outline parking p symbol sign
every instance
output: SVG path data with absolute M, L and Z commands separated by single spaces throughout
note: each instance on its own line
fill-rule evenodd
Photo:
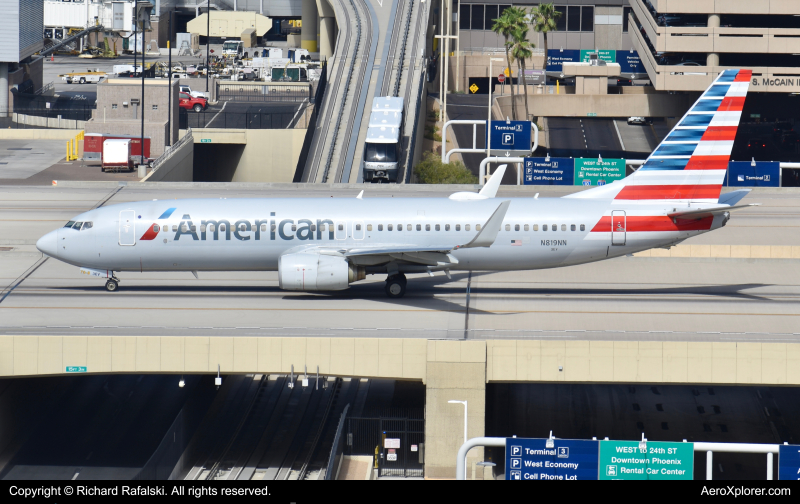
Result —
M 517 457 L 521 456 L 522 452 L 522 447 L 513 445 L 511 447 L 511 455 L 509 455 L 513 457 Z
M 502 145 L 513 146 L 514 144 L 514 134 L 512 133 L 503 133 L 502 136 Z

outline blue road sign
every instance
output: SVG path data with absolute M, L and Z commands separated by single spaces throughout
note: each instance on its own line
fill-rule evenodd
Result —
M 547 71 L 561 71 L 563 62 L 581 62 L 580 50 L 572 50 L 550 49 L 549 48 L 547 56 Z
M 616 62 L 620 65 L 620 69 L 622 76 L 633 73 L 634 74 L 646 74 L 646 70 L 639 56 L 637 51 L 622 51 L 618 50 L 616 53 Z
M 506 480 L 598 480 L 599 446 L 598 441 L 554 439 L 554 444 L 553 448 L 546 448 L 547 439 L 506 438 Z
M 523 175 L 523 183 L 526 185 L 573 185 L 574 181 L 574 159 L 570 158 L 529 158 L 524 158 Z
M 779 449 L 778 476 L 778 480 L 800 480 L 800 445 L 780 445 Z
M 780 187 L 780 162 L 756 162 L 754 167 L 751 162 L 730 162 L 728 168 L 726 175 L 726 185 L 731 186 L 740 186 L 751 187 L 755 186 Z
M 532 145 L 531 128 L 531 123 L 527 121 L 501 121 L 491 121 L 491 147 L 492 151 L 521 151 L 530 153 Z

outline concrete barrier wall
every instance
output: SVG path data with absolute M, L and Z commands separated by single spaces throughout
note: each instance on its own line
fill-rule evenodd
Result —
M 587 95 L 567 94 L 552 95 L 548 94 L 529 96 L 529 110 L 532 115 L 542 117 L 586 117 L 588 113 L 592 113 L 599 117 L 626 117 L 635 116 L 660 117 L 681 116 L 694 102 L 697 96 L 693 94 L 626 94 Z M 511 116 L 511 96 L 506 96 L 497 97 L 496 101 L 502 111 L 502 117 Z M 516 101 L 518 116 L 524 116 L 524 100 L 521 96 Z
M 193 180 L 194 143 L 190 140 L 177 147 L 168 159 L 154 171 L 149 174 L 141 182 L 192 182 Z
M 45 128 L 64 129 L 84 129 L 85 127 L 86 121 L 62 118 L 51 118 L 40 116 L 29 115 L 17 113 L 13 113 L 11 121 L 28 126 L 33 126 Z
M 5 140 L 68 140 L 73 139 L 83 130 L 77 129 L 0 129 L 0 139 Z

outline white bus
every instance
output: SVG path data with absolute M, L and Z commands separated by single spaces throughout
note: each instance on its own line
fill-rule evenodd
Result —
M 363 163 L 363 178 L 365 182 L 380 181 L 397 182 L 398 170 L 402 152 L 403 107 L 403 97 L 376 97 L 373 101 L 364 148 Z

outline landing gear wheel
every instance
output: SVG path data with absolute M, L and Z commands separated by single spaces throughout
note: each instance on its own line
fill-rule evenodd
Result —
M 400 274 L 398 275 L 394 275 L 388 278 L 387 277 L 385 288 L 386 295 L 390 298 L 396 299 L 401 298 L 405 295 L 407 281 L 404 275 Z
M 110 292 L 114 292 L 118 290 L 118 281 L 114 279 L 108 279 L 105 285 L 106 290 Z

